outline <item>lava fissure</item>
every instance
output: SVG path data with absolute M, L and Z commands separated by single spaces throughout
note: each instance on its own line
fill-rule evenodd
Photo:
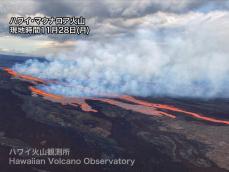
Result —
M 116 99 L 108 98 L 74 98 L 62 96 L 46 92 L 32 86 L 29 86 L 29 88 L 33 94 L 39 95 L 45 98 L 46 99 L 53 101 L 58 102 L 64 105 L 68 104 L 73 106 L 80 107 L 82 111 L 89 112 L 98 112 L 97 110 L 92 108 L 86 101 L 87 100 L 91 100 L 98 101 L 113 105 L 122 108 L 126 110 L 129 110 L 140 113 L 153 116 L 165 116 L 174 119 L 177 117 L 174 115 L 169 113 L 168 111 L 172 112 L 176 112 L 191 116 L 192 117 L 206 121 L 216 123 L 229 125 L 229 121 L 225 120 L 222 120 L 209 117 L 196 113 L 188 111 L 172 106 L 164 104 L 154 103 L 143 101 L 130 96 L 125 95 L 117 97 L 114 98 Z M 5 68 L 2 69 L 14 77 L 25 80 L 30 81 L 36 84 L 47 84 L 48 81 L 45 81 L 41 79 L 27 75 L 20 74 L 16 72 L 11 69 L 3 67 Z
M 38 84 L 46 84 L 46 82 L 44 80 L 34 77 L 27 75 L 20 74 L 16 72 L 9 68 L 3 67 L 4 72 L 5 71 L 14 77 L 15 77 L 29 81 L 34 82 Z

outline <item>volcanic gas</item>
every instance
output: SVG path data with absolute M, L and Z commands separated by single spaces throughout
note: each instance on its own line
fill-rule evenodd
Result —
M 29 86 L 29 89 L 33 95 L 37 95 L 41 96 L 45 99 L 56 102 L 58 102 L 64 105 L 69 105 L 80 108 L 84 112 L 96 113 L 99 111 L 90 106 L 87 101 L 89 100 L 93 101 L 97 101 L 116 106 L 123 109 L 132 111 L 140 113 L 147 115 L 161 117 L 163 116 L 174 119 L 177 118 L 177 114 L 187 115 L 192 118 L 201 120 L 214 123 L 229 125 L 229 121 L 225 120 L 217 119 L 193 112 L 188 111 L 184 109 L 169 105 L 165 104 L 154 103 L 143 100 L 138 99 L 134 97 L 126 95 L 120 96 L 110 97 L 84 97 L 86 98 L 68 97 L 49 93 L 36 87 L 43 84 L 48 84 L 52 81 L 44 80 L 32 76 L 20 74 L 9 68 L 3 68 L 4 72 L 5 71 L 13 77 L 16 78 L 28 81 L 34 84 L 36 86 Z

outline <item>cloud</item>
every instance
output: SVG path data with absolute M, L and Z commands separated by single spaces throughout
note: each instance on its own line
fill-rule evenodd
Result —
M 40 56 L 42 57 L 50 53 L 51 52 L 54 54 L 56 54 L 60 52 L 69 51 L 75 50 L 74 49 L 77 43 L 74 41 L 69 41 L 61 42 L 61 43 L 56 41 L 48 40 L 45 37 L 41 36 L 37 36 L 36 39 L 29 38 L 25 39 L 18 37 L 7 36 L 4 36 L 0 37 L 0 43 L 1 45 L 0 52 L 6 54 L 4 53 L 11 54 L 19 54 L 17 53 L 23 54 L 27 54 L 27 56 Z
M 59 81 L 59 83 L 46 86 L 41 86 L 42 89 L 52 93 L 69 96 L 85 97 L 86 96 L 100 96 L 118 94 L 125 94 L 141 96 L 158 96 L 213 97 L 229 97 L 229 90 L 227 86 L 229 83 L 229 60 L 228 56 L 229 52 L 228 46 L 229 28 L 228 21 L 229 17 L 229 13 L 225 11 L 215 11 L 207 13 L 192 12 L 185 14 L 158 13 L 155 18 L 147 16 L 141 26 L 136 28 L 131 34 L 127 34 L 108 39 L 86 40 L 79 40 L 74 50 L 69 52 L 53 56 L 46 56 L 47 61 L 28 60 L 25 64 L 18 64 L 14 66 L 15 70 L 21 73 L 27 74 L 46 79 L 54 79 Z M 126 24 L 131 25 L 139 21 L 132 21 Z
M 88 0 L 84 1 L 62 0 L 53 1 L 49 0 L 43 1 L 28 0 L 23 2 L 23 3 L 19 0 L 7 1 L 9 0 L 0 0 L 0 36 L 4 37 L 9 35 L 8 26 L 9 18 L 16 15 L 23 16 L 34 16 L 39 14 L 41 16 L 82 16 L 86 17 L 86 22 L 91 27 L 91 31 L 89 36 L 56 35 L 48 35 L 45 37 L 46 41 L 54 41 L 63 43 L 69 40 L 76 41 L 82 39 L 82 40 L 93 39 L 109 39 L 113 37 L 118 37 L 132 34 L 141 27 L 142 23 L 146 24 L 147 21 L 151 25 L 151 20 L 155 21 L 154 18 L 159 16 L 157 14 L 170 13 L 170 16 L 187 14 L 193 12 L 203 12 L 207 13 L 211 11 L 224 11 L 229 9 L 229 1 L 225 0 L 217 0 L 219 1 L 211 0 L 168 0 L 164 1 L 160 0 L 146 0 L 142 1 L 134 0 L 121 1 L 105 0 Z M 31 36 L 25 35 L 13 35 L 13 37 L 20 37 L 26 40 Z M 37 37 L 32 36 L 33 39 L 37 39 Z M 162 22 L 168 23 L 167 21 L 157 21 Z
M 111 18 L 122 17 L 127 18 L 138 17 L 159 12 L 182 13 L 189 12 L 193 10 L 197 10 L 205 8 L 205 10 L 209 9 L 210 10 L 217 9 L 215 10 L 223 9 L 227 9 L 228 11 L 229 4 L 227 0 L 222 0 L 216 1 L 210 0 L 201 0 L 203 1 L 195 0 L 182 0 L 184 1 L 176 0 L 169 0 L 165 1 L 157 0 L 146 0 L 142 1 L 136 0 L 118 1 L 102 0 L 92 1 L 94 0 L 78 1 L 67 0 L 61 1 L 54 1 L 48 0 L 39 4 L 38 9 L 43 13 L 47 15 L 53 16 L 60 15 L 83 15 L 89 18 L 94 17 L 107 18 Z
M 121 1 L 99 0 L 96 1 L 92 0 L 80 1 L 66 0 L 50 1 L 52 0 L 40 1 L 30 0 L 22 3 L 18 0 L 9 1 L 3 0 L 0 3 L 1 10 L 0 17 L 5 22 L 6 26 L 8 22 L 6 16 L 9 16 L 9 14 L 13 14 L 22 16 L 40 14 L 48 16 L 83 16 L 90 20 L 96 20 L 95 24 L 99 24 L 103 22 L 103 20 L 118 18 L 123 21 L 129 18 L 137 18 L 142 17 L 160 12 L 171 13 L 178 14 L 187 13 L 191 11 L 196 11 L 203 12 L 201 11 L 224 10 L 229 10 L 229 2 L 226 0 L 220 0 L 216 1 L 212 0 L 182 0 L 184 1 L 176 0 L 169 0 L 165 1 L 157 0 L 146 0 L 142 1 L 134 0 Z M 91 27 L 95 27 L 92 24 Z

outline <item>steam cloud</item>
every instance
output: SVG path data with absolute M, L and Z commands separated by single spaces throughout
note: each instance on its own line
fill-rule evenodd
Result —
M 144 22 L 133 32 L 122 36 L 107 40 L 79 40 L 74 52 L 66 52 L 57 56 L 47 56 L 45 61 L 32 60 L 28 60 L 23 64 L 16 64 L 13 68 L 20 73 L 27 74 L 45 79 L 53 79 L 59 82 L 45 86 L 40 86 L 40 88 L 46 91 L 57 94 L 74 97 L 109 96 L 123 94 L 142 96 L 171 96 L 175 97 L 179 96 L 192 97 L 229 97 L 229 36 L 229 16 L 228 12 L 215 11 L 207 13 L 193 13 L 171 16 L 171 14 L 162 13 L 158 16 Z

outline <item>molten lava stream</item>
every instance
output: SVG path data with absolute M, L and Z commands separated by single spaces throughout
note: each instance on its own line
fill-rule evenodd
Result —
M 43 96 L 45 98 L 52 101 L 58 102 L 65 105 L 65 104 L 69 104 L 73 106 L 77 106 L 76 107 L 80 106 L 81 109 L 86 112 L 97 112 L 96 110 L 92 109 L 90 105 L 86 103 L 84 99 L 70 98 L 69 98 L 62 96 L 57 95 L 45 92 L 45 91 L 38 89 L 34 87 L 30 86 L 29 88 L 31 91 L 33 93 L 37 95 Z
M 112 105 L 119 107 L 126 110 L 130 110 L 136 112 L 137 112 L 148 115 L 157 116 L 161 116 L 162 114 L 155 109 L 156 108 L 141 106 L 143 105 L 136 105 L 125 103 L 123 103 L 123 102 L 108 98 L 94 98 L 91 100 L 99 101 Z
M 44 97 L 50 98 L 55 100 L 58 101 L 59 101 L 64 97 L 53 94 L 47 93 L 41 90 L 31 86 L 29 86 L 29 90 L 30 89 L 32 93 L 43 96 Z
M 5 71 L 14 77 L 19 77 L 17 78 L 23 79 L 34 82 L 41 84 L 46 84 L 46 82 L 44 80 L 37 78 L 27 75 L 20 74 L 16 72 L 9 68 L 4 67 L 3 70 Z
M 225 124 L 229 125 L 229 121 L 225 120 L 216 119 L 214 118 L 208 117 L 192 112 L 187 111 L 182 109 L 180 109 L 176 107 L 171 106 L 163 104 L 151 103 L 141 100 L 136 99 L 130 96 L 123 96 L 119 98 L 133 103 L 134 103 L 146 106 L 158 108 L 156 109 L 162 109 L 171 111 L 176 112 L 178 112 L 189 115 L 196 118 L 210 122 Z M 164 111 L 163 113 L 165 113 Z
M 78 98 L 72 99 L 61 96 L 49 93 L 46 92 L 31 86 L 28 88 L 30 89 L 32 93 L 42 96 L 50 100 L 62 103 L 63 104 L 69 104 L 73 106 L 77 106 L 79 105 L 82 110 L 88 112 L 97 112 L 97 111 L 91 108 L 90 105 L 87 104 L 84 99 L 76 99 Z M 13 70 L 9 68 L 3 67 L 4 72 L 5 71 L 14 77 L 16 77 L 20 79 L 22 79 L 33 82 L 36 84 L 46 84 L 49 82 L 55 83 L 55 81 L 45 81 L 41 79 L 37 78 L 27 75 L 20 74 Z
M 130 96 L 120 96 L 119 99 L 129 102 L 133 103 L 135 104 L 130 104 L 120 101 L 109 98 L 86 98 L 89 100 L 94 100 L 103 102 L 120 107 L 127 110 L 131 110 L 137 112 L 149 115 L 159 116 L 163 115 L 174 119 L 176 116 L 171 114 L 167 112 L 161 111 L 164 110 L 173 112 L 177 112 L 191 116 L 195 118 L 211 122 L 229 125 L 229 121 L 212 118 L 201 115 L 197 113 L 187 111 L 176 107 L 163 104 L 153 103 L 140 100 Z M 36 94 L 53 101 L 59 102 L 63 104 L 69 104 L 73 106 L 80 106 L 80 107 L 83 111 L 90 112 L 97 112 L 97 110 L 93 109 L 90 105 L 86 103 L 86 99 L 82 98 L 71 98 L 57 95 L 49 93 L 46 92 L 31 86 L 28 88 L 30 89 L 32 93 Z M 49 81 L 44 81 L 38 78 L 33 77 L 31 76 L 20 74 L 8 68 L 3 68 L 3 70 L 4 70 L 10 74 L 15 77 L 18 77 L 19 79 L 23 79 L 34 82 L 37 84 L 45 84 Z

